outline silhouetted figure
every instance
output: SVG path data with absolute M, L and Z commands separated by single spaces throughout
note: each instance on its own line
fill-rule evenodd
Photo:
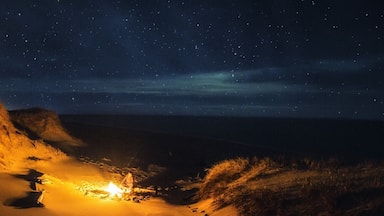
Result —
M 120 185 L 124 188 L 124 192 L 127 193 L 131 193 L 133 189 L 133 177 L 131 173 L 128 173 L 124 178 L 121 183 Z

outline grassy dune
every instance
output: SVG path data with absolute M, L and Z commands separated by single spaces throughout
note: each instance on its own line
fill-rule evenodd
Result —
M 273 160 L 269 158 L 257 159 L 236 158 L 219 162 L 208 170 L 198 193 L 200 199 L 213 198 L 218 208 L 233 204 L 239 211 L 241 215 L 381 215 L 384 211 L 384 164 L 380 162 L 364 162 L 352 165 L 346 165 L 334 159 L 326 161 L 316 161 L 309 159 L 297 160 L 279 159 Z

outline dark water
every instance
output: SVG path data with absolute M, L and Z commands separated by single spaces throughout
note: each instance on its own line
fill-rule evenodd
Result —
M 64 115 L 60 117 L 64 123 L 80 123 L 84 124 L 104 126 L 129 130 L 153 132 L 164 134 L 188 136 L 235 143 L 239 145 L 254 146 L 275 150 L 284 153 L 292 153 L 324 156 L 333 155 L 344 155 L 350 157 L 377 158 L 383 158 L 384 154 L 384 122 L 380 121 L 346 120 L 310 119 L 292 119 L 217 117 L 196 117 L 162 116 L 90 115 Z

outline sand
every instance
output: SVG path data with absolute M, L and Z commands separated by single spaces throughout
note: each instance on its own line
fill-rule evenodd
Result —
M 0 205 L 0 209 L 1 215 L 29 215 L 33 216 L 38 215 L 70 215 L 74 216 L 93 215 L 113 215 L 117 216 L 122 215 L 167 215 L 171 216 L 184 215 L 236 215 L 236 209 L 229 207 L 219 210 L 214 209 L 210 200 L 202 201 L 198 203 L 187 205 L 173 205 L 168 203 L 161 198 L 153 197 L 138 203 L 131 201 L 120 200 L 116 198 L 102 198 L 85 194 L 81 188 L 83 185 L 106 186 L 109 180 L 104 177 L 103 170 L 89 164 L 85 164 L 74 159 L 69 158 L 64 160 L 56 162 L 39 161 L 27 164 L 20 164 L 18 169 L 7 172 L 0 173 L 0 192 L 0 200 L 3 205 Z M 33 192 L 30 186 L 30 181 L 25 179 L 29 169 L 34 169 L 40 172 L 45 173 L 39 178 L 43 180 L 44 184 L 36 184 L 36 191 L 40 191 L 44 189 L 43 207 L 36 207 L 28 206 L 28 202 L 25 198 L 28 192 Z M 25 206 L 16 206 L 12 205 L 15 201 L 24 199 Z

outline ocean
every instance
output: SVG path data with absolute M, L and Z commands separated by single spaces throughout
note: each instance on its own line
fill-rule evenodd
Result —
M 229 142 L 239 145 L 264 148 L 284 153 L 294 153 L 300 155 L 315 155 L 321 157 L 326 157 L 335 155 L 355 158 L 382 158 L 384 155 L 384 121 L 319 119 L 259 118 L 231 117 L 207 117 L 185 116 L 146 116 L 124 115 L 62 115 L 60 117 L 64 124 L 74 123 L 123 129 L 130 131 L 138 131 L 155 133 L 172 136 L 184 136 L 218 141 Z

